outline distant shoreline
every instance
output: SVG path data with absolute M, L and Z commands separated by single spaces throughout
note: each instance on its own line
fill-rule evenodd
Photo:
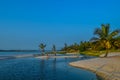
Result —
M 0 52 L 36 52 L 40 50 L 38 50 L 0 50 Z

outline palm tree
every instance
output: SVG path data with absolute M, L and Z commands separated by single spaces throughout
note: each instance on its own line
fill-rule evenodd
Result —
M 110 31 L 110 25 L 108 24 L 103 24 L 102 23 L 101 28 L 99 28 L 95 29 L 94 34 L 95 35 L 97 36 L 95 38 L 94 36 L 91 40 L 94 42 L 97 42 L 97 44 L 102 45 L 106 50 L 105 56 L 103 57 L 107 57 L 108 55 L 109 49 L 111 48 L 112 44 L 111 44 L 114 40 L 117 36 L 118 37 L 119 32 L 120 34 L 120 30 L 115 30 L 111 32 Z
M 42 56 L 44 54 L 46 45 L 42 43 L 39 45 L 39 46 L 42 52 Z
M 54 44 L 52 50 L 56 57 L 56 46 Z
M 113 44 L 114 49 L 120 49 L 120 37 L 119 35 L 116 39 L 115 37 L 115 42 L 114 40 Z
M 64 51 L 67 51 L 68 46 L 67 43 L 64 43 Z

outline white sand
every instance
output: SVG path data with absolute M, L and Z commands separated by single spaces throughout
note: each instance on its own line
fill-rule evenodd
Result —
M 70 63 L 71 66 L 82 68 L 90 70 L 94 72 L 98 75 L 102 77 L 106 80 L 120 80 L 120 55 L 116 55 L 118 56 L 114 56 L 105 58 L 98 58 L 86 60 L 74 62 Z

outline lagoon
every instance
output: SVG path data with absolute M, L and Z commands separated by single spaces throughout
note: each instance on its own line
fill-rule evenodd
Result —
M 73 62 L 79 60 L 84 60 L 81 58 L 48 58 L 48 59 L 46 58 L 40 59 L 32 57 L 28 58 L 24 58 L 12 59 L 0 60 L 0 80 L 97 80 L 96 74 L 93 73 L 89 71 L 73 67 L 68 64 L 71 62 Z

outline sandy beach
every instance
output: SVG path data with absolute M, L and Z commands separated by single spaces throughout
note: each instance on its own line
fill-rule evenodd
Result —
M 99 76 L 103 78 L 105 80 L 120 80 L 120 53 L 117 53 L 117 57 L 116 55 L 112 56 L 110 55 L 112 54 L 113 55 L 115 53 L 112 53 L 110 54 L 109 53 L 109 57 L 105 58 L 97 58 L 86 60 L 74 62 L 70 63 L 70 65 L 76 67 L 86 69 L 91 71 L 95 73 Z

